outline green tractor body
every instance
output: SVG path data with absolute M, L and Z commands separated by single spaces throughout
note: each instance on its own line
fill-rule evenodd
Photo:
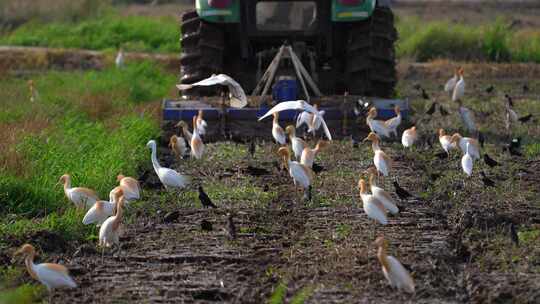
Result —
M 326 95 L 341 94 L 345 92 L 354 95 L 389 97 L 393 95 L 396 82 L 394 51 L 394 43 L 397 38 L 392 11 L 382 0 L 298 0 L 294 1 L 276 0 L 196 0 L 196 10 L 186 12 L 182 16 L 181 30 L 182 34 L 181 83 L 190 84 L 215 74 L 227 74 L 240 83 L 248 95 L 251 93 L 265 70 L 283 44 L 290 44 L 319 87 L 321 92 Z M 207 91 L 193 90 L 186 95 L 212 94 Z M 294 74 L 287 70 L 280 72 L 285 75 Z

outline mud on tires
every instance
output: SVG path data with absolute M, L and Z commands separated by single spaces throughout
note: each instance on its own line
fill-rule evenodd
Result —
M 395 64 L 395 57 L 394 44 L 397 39 L 397 32 L 394 26 L 394 17 L 392 11 L 386 7 L 376 7 L 371 18 L 365 21 L 352 24 L 348 36 L 346 56 L 346 64 L 347 86 L 350 94 L 359 95 L 385 97 L 392 97 L 397 80 Z
M 224 32 L 217 26 L 208 23 L 201 20 L 195 11 L 188 11 L 182 14 L 180 27 L 182 35 L 181 38 L 180 82 L 183 84 L 190 84 L 199 81 L 208 77 L 215 73 L 221 73 L 223 69 Z M 196 96 L 199 95 L 215 95 L 215 89 L 207 88 L 195 88 L 182 92 L 186 95 Z

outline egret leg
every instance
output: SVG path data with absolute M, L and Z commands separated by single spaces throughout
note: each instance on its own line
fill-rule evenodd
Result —
M 101 262 L 103 265 L 104 255 L 104 249 L 105 251 L 104 246 L 102 246 L 101 255 Z

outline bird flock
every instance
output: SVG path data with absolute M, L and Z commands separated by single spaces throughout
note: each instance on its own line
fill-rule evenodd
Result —
M 317 155 L 332 143 L 332 135 L 324 119 L 325 111 L 320 111 L 317 104 L 312 105 L 303 100 L 279 102 L 258 120 L 273 116 L 271 134 L 277 145 L 276 154 L 291 178 L 293 185 L 304 191 L 302 200 L 312 200 L 312 187 L 317 174 L 322 168 L 315 163 Z M 378 120 L 378 109 L 370 106 L 366 116 L 366 124 L 370 131 L 362 142 L 370 142 L 373 153 L 372 165 L 362 173 L 357 185 L 364 213 L 378 225 L 388 225 L 388 213 L 397 216 L 400 211 L 394 197 L 384 189 L 386 184 L 385 178 L 396 176 L 392 158 L 383 150 L 382 142 L 399 140 L 398 132 L 403 122 L 401 109 L 397 105 L 393 108 L 395 116 L 387 120 Z M 93 189 L 82 187 L 72 187 L 70 174 L 63 174 L 58 181 L 63 187 L 65 196 L 76 208 L 86 210 L 82 223 L 99 227 L 98 246 L 102 248 L 102 260 L 105 248 L 120 247 L 124 209 L 129 207 L 129 202 L 141 199 L 141 186 L 135 178 L 117 175 L 118 186 L 110 191 L 108 201 L 101 200 Z M 442 152 L 441 157 L 448 158 L 453 150 L 461 150 L 461 169 L 468 178 L 473 175 L 474 162 L 481 159 L 481 137 L 472 111 L 464 106 L 465 84 L 463 68 L 459 68 L 443 87 L 450 100 L 458 104 L 458 113 L 471 137 L 464 136 L 459 133 L 448 134 L 440 127 L 433 136 L 438 137 Z M 208 124 L 204 119 L 202 110 L 192 117 L 192 128 L 184 121 L 177 122 L 179 132 L 170 137 L 168 146 L 178 162 L 189 156 L 196 161 L 204 161 L 205 147 L 203 140 L 207 132 Z M 36 251 L 32 245 L 26 243 L 15 254 L 24 256 L 26 268 L 31 277 L 41 282 L 51 292 L 57 288 L 75 288 L 78 284 L 69 276 L 67 268 L 61 265 L 49 263 L 35 264 Z M 373 243 L 378 249 L 377 256 L 384 276 L 392 287 L 412 294 L 415 290 L 415 283 L 408 270 L 394 257 L 387 254 L 388 242 L 383 236 L 378 236 Z M 176 191 L 186 188 L 192 183 L 191 177 L 176 170 L 161 166 L 157 156 L 157 142 L 151 139 L 146 146 L 151 150 L 150 159 L 154 170 L 165 190 Z M 421 119 L 401 133 L 401 143 L 404 149 L 418 153 L 416 146 L 422 137 L 417 128 L 422 126 Z M 194 85 L 206 86 L 218 83 L 232 86 L 240 100 L 245 98 L 230 77 L 221 74 Z M 514 110 L 511 98 L 507 96 L 505 119 L 507 127 L 518 122 L 525 123 L 533 116 L 529 115 L 520 118 Z M 297 117 L 295 125 L 288 125 L 284 128 L 280 125 L 279 113 L 288 110 L 301 111 Z M 199 184 L 199 199 L 203 207 L 218 208 Z M 408 191 L 402 188 L 394 177 L 393 184 L 397 195 L 401 200 L 413 197 Z M 434 102 L 425 114 L 432 115 L 437 104 L 442 117 L 450 114 L 441 104 Z M 307 133 L 316 140 L 313 149 L 306 138 L 296 135 L 305 125 Z M 233 239 L 236 235 L 232 215 L 227 213 L 229 234 Z M 490 168 L 500 164 L 484 152 L 483 160 Z M 519 146 L 519 139 L 509 144 L 506 149 L 516 151 Z M 33 82 L 29 82 L 32 100 L 38 97 Z M 480 175 L 484 183 L 493 183 L 482 170 Z M 249 151 L 253 154 L 256 146 L 251 141 Z M 120 50 L 117 65 L 121 67 L 119 61 L 123 60 L 123 54 Z M 425 99 L 429 97 L 424 88 L 420 88 Z M 368 108 L 369 104 L 359 101 L 360 107 Z M 244 104 L 243 99 L 236 104 Z M 359 113 L 355 106 L 355 114 Z

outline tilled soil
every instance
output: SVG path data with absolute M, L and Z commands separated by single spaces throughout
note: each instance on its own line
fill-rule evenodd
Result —
M 145 192 L 143 200 L 129 207 L 120 251 L 106 250 L 103 258 L 93 242 L 51 258 L 68 265 L 80 288 L 54 293 L 54 303 L 264 303 L 284 285 L 284 303 L 356 303 L 492 303 L 496 302 L 537 303 L 540 298 L 540 249 L 538 239 L 527 239 L 523 233 L 540 229 L 540 159 L 512 156 L 501 149 L 509 136 L 498 127 L 505 91 L 515 96 L 516 108 L 520 113 L 532 112 L 535 118 L 515 131 L 527 141 L 538 140 L 540 126 L 533 120 L 539 118 L 538 81 L 517 74 L 509 83 L 498 77 L 468 77 L 468 103 L 478 115 L 478 120 L 487 136 L 486 151 L 502 165 L 491 169 L 481 162 L 475 162 L 474 177 L 465 179 L 459 164 L 461 156 L 456 152 L 448 159 L 439 159 L 434 155 L 441 151 L 436 140 L 431 148 L 428 142 L 436 128 L 443 127 L 450 133 L 460 130 L 459 118 L 439 87 L 450 75 L 452 64 L 440 63 L 426 73 L 421 66 L 400 84 L 400 94 L 410 96 L 414 111 L 412 120 L 417 121 L 424 142 L 414 149 L 406 152 L 398 142 L 383 143 L 383 148 L 395 162 L 392 176 L 383 180 L 382 186 L 391 193 L 394 179 L 415 195 L 414 199 L 400 200 L 393 193 L 401 212 L 390 218 L 387 226 L 377 225 L 364 214 L 356 186 L 358 179 L 372 163 L 371 146 L 363 142 L 355 149 L 349 141 L 334 141 L 316 160 L 326 169 L 315 177 L 312 202 L 301 201 L 287 172 L 280 170 L 275 153 L 277 146 L 259 141 L 255 158 L 248 157 L 247 146 L 228 142 L 207 145 L 204 160 L 187 159 L 176 161 L 164 147 L 159 148 L 160 162 L 192 176 L 194 185 L 181 193 L 165 193 L 149 165 L 140 170 Z M 416 282 L 416 292 L 412 296 L 393 290 L 384 278 L 372 243 L 378 235 L 384 235 L 390 243 L 389 254 L 395 256 L 409 269 Z M 196 187 L 201 183 L 219 208 L 203 209 L 197 199 Z M 422 113 L 435 98 L 453 114 L 443 118 L 437 113 L 431 118 Z M 230 211 L 234 216 L 237 238 L 231 240 L 227 231 L 227 215 Z M 479 171 L 483 171 L 496 182 L 496 188 L 487 188 L 480 180 Z M 423 102 L 414 85 L 420 83 L 434 98 Z M 253 176 L 248 166 L 267 169 L 263 175 Z M 212 231 L 206 231 L 200 227 L 204 221 L 212 223 Z M 495 93 L 485 93 L 485 87 L 495 85 Z M 531 88 L 526 91 L 521 88 L 524 84 Z

